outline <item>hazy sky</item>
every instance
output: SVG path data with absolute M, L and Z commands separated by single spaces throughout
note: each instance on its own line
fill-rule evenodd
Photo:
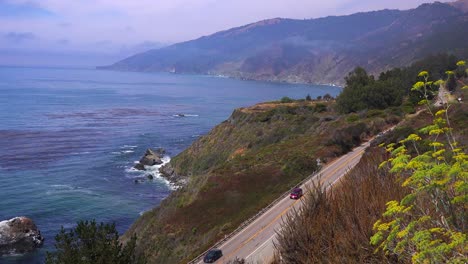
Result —
M 386 8 L 395 9 L 410 9 L 430 0 L 328 0 L 324 1 L 312 0 L 0 0 L 0 64 L 60 64 L 62 58 L 76 53 L 81 61 L 76 64 L 110 63 L 114 60 L 151 48 L 156 47 L 162 43 L 173 43 L 195 38 L 222 30 L 269 18 L 279 17 L 290 18 L 315 18 L 324 16 L 349 14 L 361 11 L 377 10 Z

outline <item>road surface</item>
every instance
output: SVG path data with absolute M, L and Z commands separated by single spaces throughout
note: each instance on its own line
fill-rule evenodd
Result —
M 241 231 L 235 235 L 218 247 L 223 253 L 223 257 L 215 263 L 226 263 L 237 258 L 244 259 L 249 263 L 268 263 L 272 258 L 274 250 L 273 243 L 276 233 L 281 227 L 283 217 L 294 208 L 298 209 L 301 204 L 300 200 L 291 200 L 289 196 L 285 197 Z M 313 182 L 317 183 L 319 179 L 324 187 L 332 185 L 350 169 L 354 167 L 359 161 L 363 153 L 370 143 L 366 142 L 349 153 L 335 160 L 323 168 L 318 175 L 312 178 L 301 187 L 306 190 L 305 185 L 309 185 Z M 202 260 L 197 263 L 204 263 Z

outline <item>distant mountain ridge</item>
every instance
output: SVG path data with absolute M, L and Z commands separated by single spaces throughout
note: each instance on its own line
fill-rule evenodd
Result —
M 424 4 L 414 9 L 402 11 L 398 10 L 385 10 L 353 14 L 346 16 L 332 16 L 315 19 L 301 20 L 277 18 L 266 20 L 219 32 L 193 40 L 137 54 L 112 65 L 98 68 L 127 71 L 168 72 L 220 75 L 246 79 L 308 83 L 343 83 L 343 77 L 356 66 L 362 66 L 373 74 L 393 67 L 404 66 L 429 54 L 444 52 L 449 52 L 462 57 L 468 57 L 468 0 L 461 0 L 453 3 L 440 3 Z

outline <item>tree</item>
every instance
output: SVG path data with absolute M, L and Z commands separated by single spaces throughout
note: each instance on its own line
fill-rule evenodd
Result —
M 395 173 L 401 178 L 403 187 L 409 188 L 410 193 L 400 201 L 391 201 L 387 203 L 387 208 L 383 215 L 383 219 L 377 221 L 374 225 L 375 234 L 371 238 L 371 243 L 387 254 L 395 254 L 399 260 L 410 260 L 414 263 L 466 263 L 468 258 L 467 249 L 466 205 L 468 201 L 468 156 L 465 152 L 465 148 L 455 141 L 448 116 L 449 105 L 433 113 L 427 90 L 434 84 L 439 85 L 441 81 L 434 83 L 429 80 L 429 75 L 427 71 L 423 71 L 418 75 L 424 79 L 414 85 L 413 90 L 421 92 L 423 99 L 420 103 L 426 105 L 433 118 L 433 123 L 421 129 L 419 133 L 410 134 L 405 140 L 387 145 L 386 149 L 392 157 L 387 161 L 383 162 L 380 167 L 388 166 L 390 172 Z
M 310 95 L 311 94 L 308 94 L 305 99 L 307 100 L 305 101 L 311 101 L 312 99 Z
M 357 112 L 361 110 L 366 109 L 366 105 L 363 99 L 367 92 L 366 88 L 370 83 L 374 82 L 373 76 L 369 76 L 365 70 L 361 67 L 357 67 L 345 78 L 346 86 L 337 98 L 337 106 L 339 111 L 343 113 Z
M 446 86 L 449 91 L 454 91 L 457 85 L 457 82 L 455 78 L 455 73 L 452 71 L 447 71 L 446 73 L 447 75 Z
M 457 61 L 456 77 L 459 78 L 466 78 L 468 75 L 468 69 L 466 67 L 466 62 L 464 61 L 459 61 L 458 63 Z
M 136 239 L 135 235 L 124 247 L 119 241 L 119 235 L 114 224 L 106 224 L 102 223 L 98 224 L 94 221 L 80 221 L 74 229 L 67 231 L 62 227 L 60 233 L 55 236 L 55 252 L 47 252 L 46 260 L 46 264 L 128 264 L 145 263 L 144 259 L 137 257 L 135 253 Z

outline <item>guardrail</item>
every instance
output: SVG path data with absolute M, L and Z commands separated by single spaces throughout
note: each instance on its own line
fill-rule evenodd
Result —
M 267 211 L 290 193 L 291 189 L 284 193 L 268 205 L 262 209 L 256 214 L 243 222 L 233 231 L 222 239 L 217 242 L 207 250 L 202 253 L 187 264 L 193 264 L 201 261 L 210 249 L 219 247 L 225 242 L 237 234 L 250 224 L 261 216 Z M 321 167 L 319 170 L 314 172 L 306 178 L 302 180 L 302 181 L 295 185 L 296 187 L 302 185 L 319 174 Z

